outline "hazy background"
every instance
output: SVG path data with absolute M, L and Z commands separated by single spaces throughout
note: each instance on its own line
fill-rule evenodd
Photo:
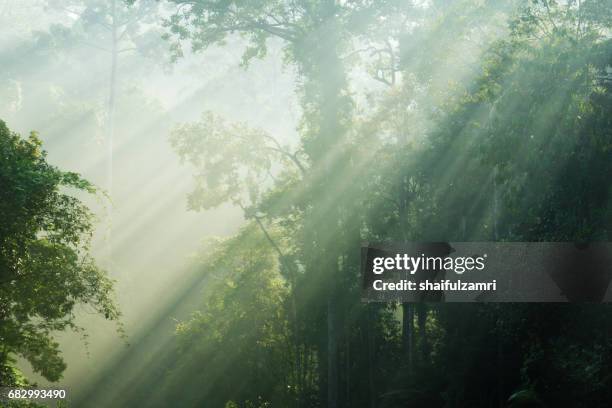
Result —
M 81 174 L 102 189 L 98 196 L 80 196 L 99 218 L 92 248 L 97 261 L 114 279 L 125 334 L 84 306 L 77 307 L 78 321 L 88 334 L 57 333 L 67 369 L 55 387 L 67 387 L 77 406 L 374 407 L 516 407 L 510 400 L 517 395 L 548 406 L 609 407 L 612 320 L 609 308 L 534 304 L 377 304 L 361 302 L 359 245 L 365 242 L 452 241 L 582 242 L 608 240 L 612 225 L 610 141 L 612 27 L 611 0 L 474 0 L 243 2 L 173 1 L 184 7 L 170 25 L 184 49 L 164 39 L 165 19 L 176 11 L 167 1 L 138 0 L 130 8 L 122 0 L 0 0 L 0 118 L 21 135 L 38 131 L 53 165 Z M 23 360 L 19 364 L 29 378 L 46 384 Z M 206 256 L 213 237 L 231 237 Z M 242 66 L 245 46 L 252 53 L 249 67 Z M 192 205 L 214 211 L 189 212 L 187 195 Z M 190 39 L 206 50 L 192 54 Z M 227 34 L 239 29 L 251 40 Z M 181 164 L 177 151 L 195 167 Z
M 63 169 L 78 172 L 110 194 L 112 205 L 110 214 L 105 196 L 83 197 L 99 218 L 93 249 L 98 261 L 116 281 L 116 292 L 128 338 L 120 339 L 114 324 L 81 308 L 80 321 L 87 330 L 87 339 L 75 333 L 58 333 L 67 368 L 60 383 L 77 393 L 88 385 L 111 381 L 128 389 L 171 340 L 176 323 L 200 306 L 203 283 L 196 268 L 190 268 L 195 253 L 205 247 L 206 237 L 233 235 L 244 222 L 241 210 L 226 205 L 209 212 L 188 212 L 185 198 L 192 187 L 193 168 L 182 164 L 167 140 L 172 128 L 178 124 L 198 120 L 204 111 L 211 111 L 232 121 L 245 122 L 251 127 L 264 129 L 283 143 L 297 145 L 301 112 L 295 89 L 300 84 L 290 66 L 285 66 L 280 42 L 270 41 L 267 57 L 253 60 L 248 68 L 240 65 L 246 42 L 238 36 L 231 37 L 228 45 L 193 54 L 186 48 L 184 57 L 172 62 L 169 43 L 163 39 L 163 19 L 173 11 L 165 2 L 141 1 L 142 8 L 129 9 L 120 1 L 115 2 L 128 24 L 119 27 L 120 37 L 115 79 L 114 128 L 112 159 L 107 150 L 112 61 L 110 50 L 113 45 L 105 8 L 113 2 L 100 0 L 0 0 L 0 117 L 13 130 L 24 135 L 33 130 L 39 132 L 51 163 Z M 477 61 L 482 51 L 481 34 L 475 33 L 466 41 L 454 41 L 451 47 L 442 46 L 444 37 L 438 41 L 446 63 L 431 68 L 441 87 L 452 79 L 468 81 L 475 70 L 467 63 Z M 371 113 L 370 107 L 386 86 L 373 79 L 364 64 L 350 71 L 356 118 Z M 20 364 L 27 376 L 44 384 L 45 380 L 31 372 L 27 362 Z M 413 118 L 413 134 L 419 134 L 422 124 Z M 111 161 L 113 176 L 111 189 L 107 170 Z M 88 15 L 85 5 L 96 11 Z M 105 375 L 105 366 L 113 375 Z
M 157 8 L 146 15 L 147 23 L 134 29 L 147 35 L 147 42 L 139 48 L 120 53 L 117 64 L 115 133 L 113 155 L 112 220 L 112 259 L 106 257 L 110 223 L 103 196 L 87 199 L 99 218 L 93 252 L 117 282 L 116 291 L 128 338 L 121 340 L 113 324 L 80 308 L 79 317 L 89 336 L 85 339 L 74 333 L 62 333 L 58 337 L 68 367 L 59 385 L 74 389 L 89 380 L 118 354 L 131 350 L 141 334 L 160 321 L 166 325 L 154 335 L 172 336 L 175 319 L 181 319 L 170 306 L 177 301 L 185 313 L 193 310 L 183 290 L 199 280 L 188 267 L 193 254 L 204 246 L 206 237 L 231 235 L 243 223 L 241 211 L 228 205 L 213 211 L 195 213 L 187 210 L 186 196 L 190 189 L 192 169 L 182 164 L 168 142 L 169 131 L 178 123 L 198 120 L 203 111 L 210 110 L 231 119 L 264 129 L 285 142 L 295 141 L 299 110 L 294 94 L 294 77 L 291 71 L 283 67 L 279 47 L 272 46 L 270 55 L 247 70 L 240 65 L 244 42 L 236 37 L 230 46 L 196 55 L 188 54 L 176 63 L 171 63 L 167 42 L 161 39 L 163 8 Z M 0 0 L 0 117 L 11 129 L 24 135 L 34 130 L 40 133 L 50 162 L 64 169 L 78 172 L 101 188 L 109 191 L 106 175 L 108 159 L 105 143 L 107 106 L 109 97 L 111 61 L 109 31 L 94 20 L 88 21 L 78 14 L 83 10 L 72 1 Z M 28 376 L 44 384 L 45 380 L 31 372 L 26 362 L 21 365 Z M 199 304 L 200 286 L 190 292 Z M 127 37 L 122 46 L 132 49 L 133 43 Z M 155 343 L 161 347 L 165 340 L 156 336 Z

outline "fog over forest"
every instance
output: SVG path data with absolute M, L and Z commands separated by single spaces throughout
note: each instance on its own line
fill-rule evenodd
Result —
M 0 324 L 0 385 L 66 388 L 70 395 L 67 407 L 215 407 L 228 408 L 298 407 L 503 407 L 542 406 L 605 407 L 612 399 L 612 310 L 606 305 L 363 303 L 360 298 L 360 242 L 443 241 L 609 241 L 612 224 L 612 2 L 608 0 L 294 0 L 220 1 L 144 0 L 0 0 L 0 118 L 4 152 L 32 149 L 31 163 L 44 161 L 63 172 L 75 172 L 94 186 L 60 175 L 52 188 L 59 204 L 37 219 L 22 203 L 0 205 L 0 215 L 24 226 L 40 221 L 27 235 L 0 229 L 0 241 L 7 249 L 1 255 Z M 47 277 L 23 290 L 20 286 L 38 244 L 75 253 L 70 278 Z M 14 181 L 5 197 L 18 196 L 40 180 L 33 169 L 0 174 L 3 184 L 20 172 L 34 181 Z M 56 287 L 66 306 L 59 313 L 38 305 Z M 62 197 L 77 197 L 92 213 L 92 226 L 80 229 L 80 204 L 66 204 Z M 6 169 L 24 165 L 5 152 Z M 73 224 L 80 240 L 59 236 Z M 78 268 L 93 260 L 90 272 Z
M 229 48 L 212 49 L 201 55 L 190 55 L 175 63 L 170 62 L 169 45 L 163 40 L 161 23 L 169 8 L 150 2 L 152 7 L 128 28 L 144 38 L 141 44 L 126 36 L 120 46 L 128 51 L 121 53 L 117 61 L 115 138 L 113 147 L 112 228 L 109 239 L 110 222 L 104 197 L 88 197 L 88 203 L 95 208 L 98 220 L 93 252 L 117 282 L 116 289 L 127 337 L 124 342 L 118 337 L 114 325 L 80 307 L 77 312 L 79 322 L 87 329 L 87 338 L 71 332 L 57 334 L 67 366 L 62 383 L 72 390 L 79 390 L 84 378 L 93 377 L 127 347 L 147 326 L 166 313 L 168 337 L 176 318 L 183 318 L 190 309 L 169 313 L 178 291 L 192 278 L 188 267 L 210 237 L 228 237 L 245 223 L 240 211 L 228 204 L 204 213 L 188 212 L 186 198 L 191 186 L 191 168 L 182 165 L 168 142 L 170 130 L 179 123 L 198 120 L 207 109 L 235 121 L 243 121 L 266 130 L 289 143 L 296 143 L 296 124 L 299 116 L 291 69 L 283 67 L 277 45 L 263 61 L 255 61 L 250 69 L 240 68 L 242 41 L 239 37 L 231 38 Z M 111 57 L 109 32 L 97 19 L 104 16 L 80 17 L 86 7 L 95 7 L 96 2 L 12 0 L 2 2 L 0 31 L 3 73 L 1 91 L 0 117 L 15 131 L 25 135 L 34 130 L 40 133 L 51 164 L 77 173 L 108 192 L 105 133 L 110 89 Z M 112 261 L 106 258 L 108 241 L 112 242 Z M 41 376 L 32 375 L 33 379 L 47 383 Z M 28 363 L 21 365 L 30 374 Z

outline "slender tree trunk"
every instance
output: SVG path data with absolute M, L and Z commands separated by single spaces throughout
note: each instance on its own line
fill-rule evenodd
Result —
M 346 254 L 346 249 L 337 240 L 343 229 L 342 220 L 344 213 L 341 204 L 330 208 L 319 200 L 334 193 L 336 187 L 334 178 L 345 170 L 343 158 L 329 156 L 342 144 L 346 131 L 344 123 L 348 121 L 350 108 L 346 96 L 346 74 L 340 54 L 340 47 L 343 40 L 337 16 L 336 0 L 326 0 L 318 3 L 312 11 L 317 26 L 300 46 L 308 50 L 307 57 L 300 59 L 300 67 L 304 77 L 303 91 L 305 100 L 314 108 L 316 120 L 304 149 L 311 162 L 310 182 L 311 194 L 318 199 L 313 200 L 307 219 L 307 226 L 313 236 L 307 240 L 312 243 L 312 256 L 317 272 L 321 278 L 326 297 L 326 368 L 327 408 L 338 408 L 338 318 L 336 301 L 337 291 L 337 283 L 339 276 L 338 259 Z
M 336 308 L 334 296 L 329 296 L 327 301 L 328 303 L 327 313 L 328 329 L 328 335 L 327 339 L 328 345 L 328 408 L 333 408 L 337 407 L 338 401 L 338 354 L 336 326 Z
M 417 316 L 419 329 L 420 353 L 423 359 L 427 359 L 430 352 L 429 345 L 426 331 L 427 309 L 427 305 L 424 303 L 419 303 L 417 306 Z
M 313 145 L 309 152 L 318 173 L 315 177 L 316 189 L 323 197 L 334 190 L 334 178 L 346 163 L 337 158 L 332 159 L 329 155 L 337 146 L 342 145 L 345 131 L 343 123 L 347 116 L 342 95 L 346 85 L 344 67 L 337 48 L 341 42 L 335 17 L 335 0 L 328 0 L 323 6 L 322 13 L 325 23 L 321 26 L 320 40 L 315 51 L 317 59 L 313 71 L 316 91 L 314 95 L 320 115 L 317 143 Z M 315 203 L 314 216 L 317 223 L 321 257 L 324 261 L 323 270 L 332 274 L 325 279 L 328 283 L 327 302 L 327 408 L 338 408 L 338 346 L 337 342 L 338 332 L 338 318 L 336 301 L 338 276 L 341 272 L 338 266 L 338 259 L 344 255 L 345 247 L 334 247 L 343 228 L 336 220 L 342 220 L 343 208 L 334 207 L 332 211 Z
M 375 344 L 372 307 L 369 303 L 366 307 L 367 348 L 368 356 L 368 378 L 369 392 L 370 408 L 376 408 L 376 387 L 374 381 L 374 374 L 376 363 L 375 348 Z
M 301 396 L 303 391 L 302 372 L 302 356 L 299 338 L 298 335 L 298 320 L 297 316 L 296 293 L 296 279 L 294 275 L 292 282 L 291 305 L 293 322 L 294 340 L 294 350 L 295 354 L 294 359 L 294 374 L 295 382 L 294 386 L 296 387 L 295 393 L 296 397 L 296 408 L 300 408 L 301 404 Z
M 327 380 L 328 373 L 327 372 L 327 363 L 326 365 L 327 358 L 326 354 L 327 350 L 327 343 L 326 339 L 321 338 L 319 347 L 317 347 L 317 353 L 318 385 L 318 391 L 319 399 L 322 407 L 327 398 L 327 394 L 328 390 L 327 385 L 328 381 Z
M 412 374 L 414 366 L 414 352 L 413 348 L 414 340 L 413 336 L 414 330 L 414 305 L 410 303 L 402 303 L 402 343 L 404 355 L 406 356 L 409 373 Z
M 113 150 L 115 126 L 116 97 L 117 75 L 118 45 L 118 33 L 116 0 L 112 0 L 111 9 L 112 26 L 111 29 L 112 42 L 111 47 L 111 65 L 108 102 L 107 111 L 106 170 L 106 187 L 110 198 L 112 198 L 113 186 Z M 107 203 L 108 228 L 107 235 L 107 254 L 109 265 L 112 265 L 112 205 L 109 199 Z
M 351 369 L 350 338 L 351 337 L 347 336 L 346 341 L 346 390 L 345 401 L 346 399 L 345 405 L 350 407 L 351 397 Z
M 116 95 L 117 69 L 118 47 L 118 37 L 116 15 L 116 0 L 112 0 L 112 26 L 111 63 L 110 84 L 108 106 L 107 153 L 107 188 L 110 195 L 112 193 L 113 181 L 113 149 L 115 125 Z
M 412 374 L 414 366 L 414 352 L 413 348 L 414 340 L 413 336 L 414 332 L 414 305 L 410 303 L 402 302 L 402 341 L 403 353 L 406 359 L 409 373 Z M 408 213 L 408 180 L 405 175 L 401 181 L 401 185 L 399 189 L 399 215 L 400 233 L 402 240 L 406 243 L 408 240 L 408 232 L 407 234 L 408 223 L 407 219 Z M 403 142 L 406 143 L 405 137 Z
M 503 349 L 502 340 L 500 334 L 500 328 L 498 327 L 496 338 L 497 344 L 497 368 L 498 376 L 497 380 L 498 406 L 502 408 L 506 405 L 506 401 L 504 393 L 504 387 L 505 389 L 504 380 L 504 366 Z
M 278 255 L 281 269 L 290 277 L 291 285 L 290 305 L 292 317 L 294 363 L 293 372 L 293 384 L 296 388 L 296 407 L 300 408 L 300 394 L 302 390 L 300 362 L 301 355 L 300 350 L 300 345 L 298 332 L 299 326 L 298 322 L 296 292 L 297 288 L 296 279 L 297 281 L 296 272 L 294 266 L 288 259 L 269 233 L 262 221 L 260 217 L 256 216 L 254 218 L 258 226 L 266 238 L 268 242 Z M 248 209 L 240 203 L 240 207 L 245 215 Z
M 498 231 L 498 185 L 497 187 L 498 169 L 496 165 L 493 171 L 493 226 L 494 240 L 497 241 L 499 236 Z

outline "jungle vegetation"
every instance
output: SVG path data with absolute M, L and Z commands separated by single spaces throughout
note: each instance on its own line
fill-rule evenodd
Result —
M 589 242 L 609 240 L 612 229 L 612 7 L 610 0 L 290 0 L 209 0 L 131 1 L 75 0 L 81 13 L 70 26 L 39 33 L 34 45 L 84 41 L 97 32 L 74 28 L 85 21 L 102 21 L 110 36 L 111 81 L 101 133 L 107 160 L 111 160 L 116 129 L 116 59 L 138 51 L 149 65 L 162 58 L 171 65 L 200 54 L 240 51 L 241 70 L 259 70 L 258 62 L 274 56 L 294 75 L 291 88 L 300 108 L 294 138 L 205 107 L 199 115 L 167 127 L 166 144 L 192 174 L 189 193 L 181 198 L 191 211 L 203 213 L 228 205 L 245 221 L 235 233 L 206 243 L 193 264 L 193 273 L 206 283 L 193 307 L 181 316 L 163 315 L 87 388 L 80 391 L 74 406 L 217 407 L 221 408 L 308 407 L 608 407 L 612 399 L 612 309 L 606 304 L 509 304 L 365 303 L 361 301 L 360 242 L 447 241 Z M 96 188 L 80 176 L 47 164 L 37 134 L 24 139 L 1 124 L 0 209 L 0 374 L 3 385 L 26 381 L 15 367 L 15 356 L 26 358 L 35 370 L 51 382 L 59 380 L 65 366 L 51 332 L 78 328 L 71 309 L 85 303 L 108 319 L 117 320 L 120 312 L 112 298 L 112 283 L 88 254 L 87 237 L 92 231 L 89 209 L 74 195 L 64 194 L 61 185 L 95 194 Z M 110 166 L 101 179 L 108 193 L 117 177 Z M 173 321 L 162 341 L 158 337 L 160 321 Z M 137 374 L 123 370 L 145 360 Z M 253 102 L 243 109 L 255 112 L 265 108 Z M 285 108 L 281 103 L 271 110 L 280 116 Z M 138 353 L 159 340 L 159 347 Z

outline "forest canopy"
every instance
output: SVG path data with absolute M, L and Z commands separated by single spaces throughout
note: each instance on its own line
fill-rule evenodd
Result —
M 36 124 L 55 132 L 50 140 L 72 160 L 77 149 L 92 149 L 90 168 L 120 210 L 106 206 L 114 239 L 105 260 L 121 278 L 123 307 L 132 317 L 133 345 L 116 351 L 84 382 L 77 370 L 75 406 L 126 407 L 204 406 L 213 408 L 578 407 L 609 407 L 612 400 L 612 311 L 607 304 L 519 304 L 369 303 L 361 301 L 360 248 L 362 242 L 608 242 L 612 228 L 612 9 L 611 0 L 353 0 L 166 0 L 56 0 L 43 3 L 66 18 L 22 40 L 36 62 L 53 67 L 50 87 L 26 64 L 9 64 L 0 77 L 9 106 L 1 113 L 28 125 L 36 119 L 40 95 L 52 94 L 44 109 L 54 114 Z M 66 367 L 52 333 L 78 328 L 74 308 L 83 303 L 111 321 L 120 317 L 112 296 L 112 282 L 94 261 L 88 245 L 93 229 L 93 214 L 77 197 L 97 191 L 86 179 L 48 164 L 38 135 L 23 138 L 1 125 L 0 187 L 1 244 L 0 369 L 16 385 L 15 356 L 22 356 L 49 381 L 58 381 Z M 105 84 L 93 86 L 84 73 L 94 66 Z M 0 54 L 0 62 L 20 59 L 20 46 Z M 195 250 L 186 272 L 175 264 Z
M 288 158 L 301 158 L 296 172 L 294 162 L 278 162 L 273 182 L 263 182 L 272 167 L 270 159 L 250 161 L 257 149 L 266 144 L 254 142 L 251 148 L 240 141 L 248 138 L 242 129 L 220 134 L 208 124 L 177 128 L 173 141 L 181 155 L 195 167 L 196 187 L 189 200 L 213 193 L 229 182 L 233 193 L 224 199 L 242 205 L 245 217 L 259 227 L 282 262 L 279 267 L 290 293 L 284 300 L 293 343 L 287 352 L 290 362 L 283 387 L 271 386 L 263 398 L 261 385 L 253 386 L 250 398 L 220 388 L 201 393 L 201 402 L 227 392 L 220 400 L 235 401 L 226 406 L 557 406 L 571 400 L 573 406 L 605 406 L 609 376 L 585 388 L 568 369 L 600 372 L 609 361 L 610 308 L 595 318 L 595 309 L 486 305 L 458 307 L 402 304 L 399 318 L 398 305 L 360 305 L 358 296 L 359 258 L 355 255 L 359 240 L 378 242 L 412 240 L 572 241 L 608 240 L 612 218 L 609 179 L 612 176 L 611 9 L 608 1 L 513 1 L 503 6 L 491 1 L 431 1 L 430 7 L 397 2 L 174 2 L 182 7 L 167 22 L 180 57 L 182 43 L 190 43 L 195 52 L 223 42 L 230 33 L 239 33 L 249 40 L 243 60 L 264 56 L 270 37 L 284 43 L 285 62 L 296 67 L 303 115 L 300 128 L 301 142 L 295 150 L 280 146 L 277 149 Z M 356 69 L 348 55 L 360 55 L 374 78 L 387 87 L 368 96 L 373 105 L 365 113 L 356 109 L 351 74 Z M 214 148 L 209 138 L 222 135 L 224 147 L 235 144 L 249 153 Z M 608 362 L 593 367 L 593 360 L 577 361 L 576 348 Z M 562 328 L 577 324 L 580 319 L 592 322 L 585 342 L 585 332 Z M 559 342 L 551 340 L 553 333 L 565 333 Z M 249 196 L 248 205 L 234 197 Z M 182 337 L 190 326 L 180 326 Z

